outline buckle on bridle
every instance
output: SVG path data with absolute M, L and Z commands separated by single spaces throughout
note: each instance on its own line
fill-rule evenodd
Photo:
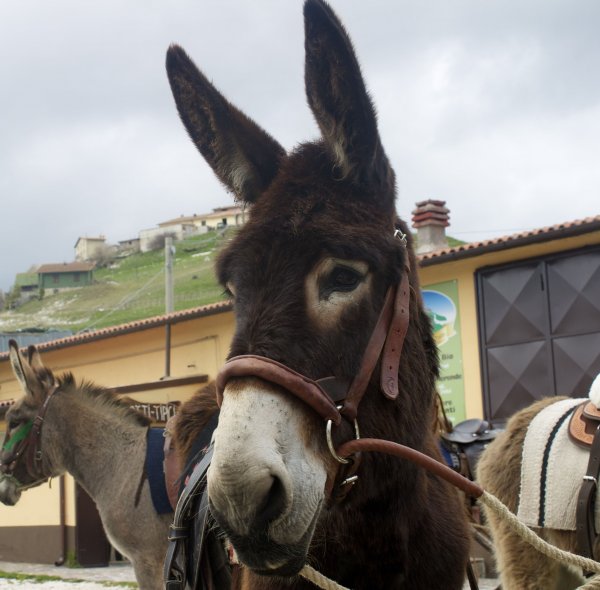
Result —
M 351 462 L 347 459 L 339 456 L 336 452 L 335 448 L 333 444 L 332 435 L 332 420 L 328 419 L 326 425 L 326 438 L 328 447 L 331 454 L 338 462 L 342 464 L 347 464 Z M 360 440 L 360 433 L 358 423 L 356 419 L 354 419 L 355 440 Z M 337 408 L 339 411 L 343 408 L 340 404 Z
M 399 229 L 395 229 L 394 234 L 393 234 L 395 239 L 396 238 L 400 240 L 404 246 L 407 246 L 407 235 Z

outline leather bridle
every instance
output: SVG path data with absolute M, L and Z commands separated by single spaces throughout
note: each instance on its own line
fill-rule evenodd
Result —
M 31 428 L 28 434 L 14 445 L 6 455 L 6 445 L 11 441 L 11 431 L 9 428 L 5 435 L 1 450 L 0 471 L 7 476 L 14 477 L 14 472 L 20 460 L 25 459 L 25 466 L 28 474 L 35 480 L 31 482 L 23 485 L 19 485 L 20 489 L 25 489 L 42 483 L 52 477 L 43 471 L 42 466 L 41 434 L 43 425 L 50 401 L 58 388 L 58 384 L 55 383 L 49 391 L 45 399 L 31 425 Z
M 243 377 L 256 377 L 279 386 L 309 406 L 327 422 L 327 431 L 331 431 L 331 424 L 339 426 L 344 418 L 354 424 L 355 436 L 359 438 L 357 417 L 358 409 L 379 360 L 381 359 L 380 390 L 386 398 L 393 400 L 399 396 L 398 374 L 402 350 L 409 323 L 410 288 L 409 281 L 410 268 L 406 246 L 406 236 L 397 229 L 394 236 L 401 241 L 405 249 L 404 271 L 399 284 L 388 288 L 382 308 L 365 350 L 357 373 L 352 380 L 330 376 L 314 380 L 272 359 L 256 355 L 242 355 L 233 357 L 227 361 L 219 373 L 216 380 L 217 402 L 221 405 L 225 388 L 229 379 Z M 329 447 L 335 459 L 340 463 L 346 464 L 350 461 L 337 455 L 329 439 Z M 346 472 L 343 483 L 354 483 L 355 479 L 349 480 Z M 358 468 L 357 461 L 355 457 L 353 472 Z

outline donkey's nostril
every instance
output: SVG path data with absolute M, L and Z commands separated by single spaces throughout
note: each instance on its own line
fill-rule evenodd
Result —
M 284 512 L 286 504 L 286 494 L 284 486 L 281 480 L 276 476 L 271 476 L 272 482 L 270 487 L 257 508 L 254 524 L 255 527 L 262 528 L 268 527 L 268 525 L 279 517 Z

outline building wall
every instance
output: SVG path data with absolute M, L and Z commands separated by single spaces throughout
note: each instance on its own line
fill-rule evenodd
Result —
M 54 289 L 75 288 L 91 284 L 92 280 L 92 271 L 86 271 L 84 272 L 45 273 L 39 275 L 40 279 L 39 282 L 41 288 L 50 290 Z
M 75 260 L 80 261 L 84 261 L 91 260 L 97 252 L 101 250 L 105 245 L 105 238 L 79 238 L 79 239 L 75 247 Z
M 580 236 L 562 239 L 489 253 L 469 258 L 419 268 L 419 273 L 422 287 L 446 281 L 457 280 L 459 305 L 461 316 L 461 327 L 463 368 L 465 395 L 466 417 L 482 417 L 484 412 L 477 312 L 477 300 L 475 272 L 479 269 L 537 257 L 549 254 L 568 251 L 600 243 L 600 231 Z

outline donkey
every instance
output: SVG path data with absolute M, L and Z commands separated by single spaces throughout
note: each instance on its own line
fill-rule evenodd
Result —
M 329 6 L 322 0 L 305 1 L 306 97 L 323 136 L 288 153 L 280 144 L 232 104 L 207 79 L 178 45 L 167 50 L 167 73 L 181 120 L 196 146 L 222 183 L 242 202 L 251 206 L 249 220 L 219 255 L 216 275 L 234 302 L 236 325 L 228 360 L 217 381 L 221 408 L 208 480 L 210 508 L 244 566 L 238 587 L 265 590 L 286 587 L 306 590 L 314 586 L 295 576 L 307 562 L 337 582 L 358 589 L 461 589 L 468 557 L 469 535 L 460 497 L 447 485 L 410 464 L 384 456 L 353 457 L 342 467 L 334 449 L 342 441 L 361 435 L 400 442 L 440 459 L 432 426 L 438 358 L 430 324 L 422 306 L 411 239 L 395 211 L 395 177 L 378 135 L 376 116 L 347 32 Z
M 0 480 L 0 501 L 8 505 L 17 504 L 22 490 L 39 485 L 66 472 L 70 473 L 95 501 L 108 537 L 113 545 L 132 562 L 137 581 L 141 590 L 160 590 L 162 586 L 162 566 L 172 514 L 157 514 L 145 474 L 145 461 L 149 422 L 147 418 L 105 390 L 90 383 L 77 384 L 70 373 L 57 377 L 44 366 L 36 349 L 29 346 L 27 358 L 21 354 L 15 342 L 10 342 L 10 362 L 24 394 L 6 413 L 7 432 L 0 456 L 0 467 L 3 473 Z
M 505 430 L 483 452 L 477 468 L 478 483 L 499 499 L 526 524 L 532 527 L 545 540 L 571 553 L 585 551 L 587 557 L 600 558 L 600 537 L 590 538 L 588 546 L 582 545 L 575 528 L 579 526 L 576 517 L 579 492 L 591 452 L 576 442 L 580 434 L 590 442 L 600 421 L 593 421 L 587 427 L 582 416 L 583 408 L 593 404 L 596 420 L 600 419 L 600 375 L 593 382 L 588 399 L 552 397 L 542 399 L 516 413 L 508 422 Z M 486 514 L 492 536 L 495 556 L 503 590 L 568 590 L 579 587 L 586 581 L 582 572 L 547 557 L 518 537 L 505 522 L 491 513 Z M 600 516 L 596 509 L 596 524 L 591 525 L 594 534 Z M 597 484 L 594 480 L 592 493 L 595 498 Z M 595 474 L 588 479 L 597 480 L 597 464 Z M 578 429 L 573 434 L 572 426 Z

